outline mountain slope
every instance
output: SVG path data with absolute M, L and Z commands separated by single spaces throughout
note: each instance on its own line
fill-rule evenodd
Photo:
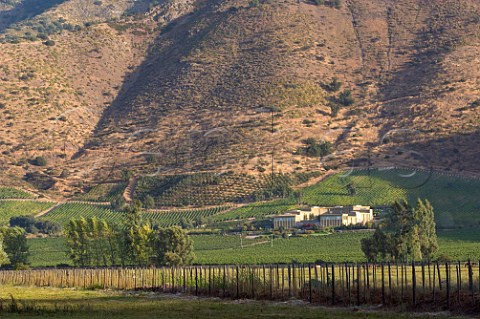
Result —
M 117 179 L 122 168 L 130 168 L 138 174 L 175 174 L 196 171 L 230 171 L 257 174 L 263 171 L 287 172 L 351 166 L 415 166 L 468 171 L 478 171 L 479 133 L 479 40 L 480 10 L 477 1 L 365 0 L 345 0 L 340 7 L 293 0 L 260 2 L 220 0 L 163 1 L 143 15 L 98 24 L 79 32 L 88 34 L 92 42 L 99 37 L 88 30 L 113 34 L 112 48 L 99 53 L 92 49 L 67 51 L 69 58 L 78 61 L 77 68 L 68 68 L 66 82 L 81 83 L 82 73 L 102 79 L 89 85 L 92 89 L 84 98 L 76 96 L 79 105 L 86 105 L 88 122 L 69 115 L 59 128 L 44 133 L 43 119 L 34 112 L 26 117 L 35 130 L 33 136 L 43 141 L 46 135 L 55 142 L 48 150 L 35 145 L 29 135 L 22 138 L 27 159 L 42 154 L 57 171 L 53 176 L 59 189 L 72 187 L 79 180 Z M 21 169 L 13 167 L 9 161 L 20 157 L 22 147 L 15 149 L 25 126 L 12 121 L 11 128 L 3 132 L 11 141 L 4 167 L 17 177 L 31 170 L 46 170 L 27 164 Z M 332 143 L 333 154 L 324 158 L 302 156 L 300 151 L 308 137 Z M 18 51 L 21 46 L 39 52 L 52 49 L 40 44 L 21 43 L 3 45 Z M 62 33 L 54 37 L 60 45 L 70 46 L 71 34 Z M 63 108 L 46 101 L 46 110 L 59 116 Z M 137 9 L 119 1 L 109 1 L 125 12 Z M 75 8 L 75 0 L 69 0 L 56 8 Z M 334 77 L 344 84 L 339 90 L 331 85 Z M 352 90 L 355 103 L 351 106 L 348 100 L 348 90 Z M 62 9 L 61 13 L 49 13 L 57 18 L 73 10 Z M 87 18 L 77 14 L 79 18 L 69 18 L 74 24 Z M 128 81 L 121 78 L 137 65 Z M 69 172 L 69 178 L 59 176 L 61 169 Z M 125 41 L 132 53 L 121 51 Z M 18 109 L 19 105 L 7 103 L 9 109 Z M 108 83 L 118 88 L 113 90 L 101 83 Z M 129 30 L 119 36 L 115 30 Z M 93 62 L 92 70 L 83 66 Z M 18 90 L 24 100 L 28 94 Z M 107 61 L 100 67 L 96 60 Z

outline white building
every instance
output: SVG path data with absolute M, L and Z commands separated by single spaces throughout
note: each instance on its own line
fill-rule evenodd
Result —
M 319 207 L 317 206 L 312 207 L 310 211 L 295 210 L 286 212 L 286 213 L 272 216 L 274 227 L 275 230 L 281 227 L 286 228 L 300 227 L 305 224 L 316 224 L 323 228 L 330 227 L 334 227 L 360 224 L 364 225 L 368 222 L 373 220 L 373 211 L 369 206 L 356 205 L 352 206 Z

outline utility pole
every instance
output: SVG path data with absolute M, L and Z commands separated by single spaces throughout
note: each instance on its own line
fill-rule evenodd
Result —
M 274 110 L 272 106 L 271 113 L 271 125 L 272 141 L 272 145 L 271 162 L 271 168 L 272 182 L 273 184 L 274 170 L 274 143 L 273 139 L 274 129 Z

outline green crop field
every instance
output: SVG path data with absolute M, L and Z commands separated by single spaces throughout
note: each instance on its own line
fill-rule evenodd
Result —
M 100 219 L 104 219 L 108 221 L 121 221 L 122 217 L 125 214 L 122 212 L 112 210 L 110 206 L 104 205 L 95 205 L 79 203 L 67 203 L 59 206 L 54 209 L 47 214 L 41 217 L 44 219 L 64 224 L 68 223 L 72 219 L 83 217 L 87 218 L 92 217 L 96 217 Z
M 288 263 L 294 261 L 310 263 L 320 260 L 331 262 L 360 261 L 366 261 L 360 248 L 360 239 L 370 236 L 368 232 L 343 232 L 329 235 L 320 235 L 304 237 L 278 238 L 274 239 L 272 245 L 270 237 L 262 237 L 251 239 L 234 235 L 196 235 L 192 236 L 194 243 L 196 259 L 195 264 L 247 264 Z M 446 256 L 454 260 L 480 260 L 480 233 L 475 229 L 455 229 L 438 231 L 440 249 L 435 256 Z M 47 238 L 45 239 L 28 239 L 31 252 L 30 260 L 33 267 L 53 266 L 60 264 L 71 264 L 65 254 L 66 248 L 64 238 Z
M 115 184 L 113 183 L 106 183 L 104 184 L 100 184 L 93 187 L 86 193 L 74 197 L 74 200 L 88 201 L 97 202 L 109 202 L 113 201 L 122 195 L 123 191 L 125 190 L 126 184 L 124 183 Z
M 43 211 L 53 206 L 55 204 L 49 202 L 27 201 L 0 201 L 0 224 L 7 224 L 11 217 L 15 216 L 28 215 L 34 215 Z
M 0 187 L 0 199 L 27 199 L 34 198 L 34 196 L 29 193 L 23 191 L 15 188 L 4 187 Z
M 235 220 L 239 219 L 258 218 L 263 218 L 268 215 L 277 214 L 287 211 L 296 207 L 297 205 L 291 200 L 287 199 L 285 200 L 281 200 L 270 202 L 256 203 L 248 205 L 235 209 L 233 209 L 220 215 L 216 215 L 212 217 L 212 220 L 217 221 Z

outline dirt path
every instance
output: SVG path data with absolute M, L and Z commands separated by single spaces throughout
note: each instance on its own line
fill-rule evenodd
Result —
M 124 199 L 127 203 L 131 203 L 133 202 L 135 189 L 137 185 L 138 181 L 138 177 L 134 177 L 129 180 L 128 184 L 123 193 L 123 197 Z

